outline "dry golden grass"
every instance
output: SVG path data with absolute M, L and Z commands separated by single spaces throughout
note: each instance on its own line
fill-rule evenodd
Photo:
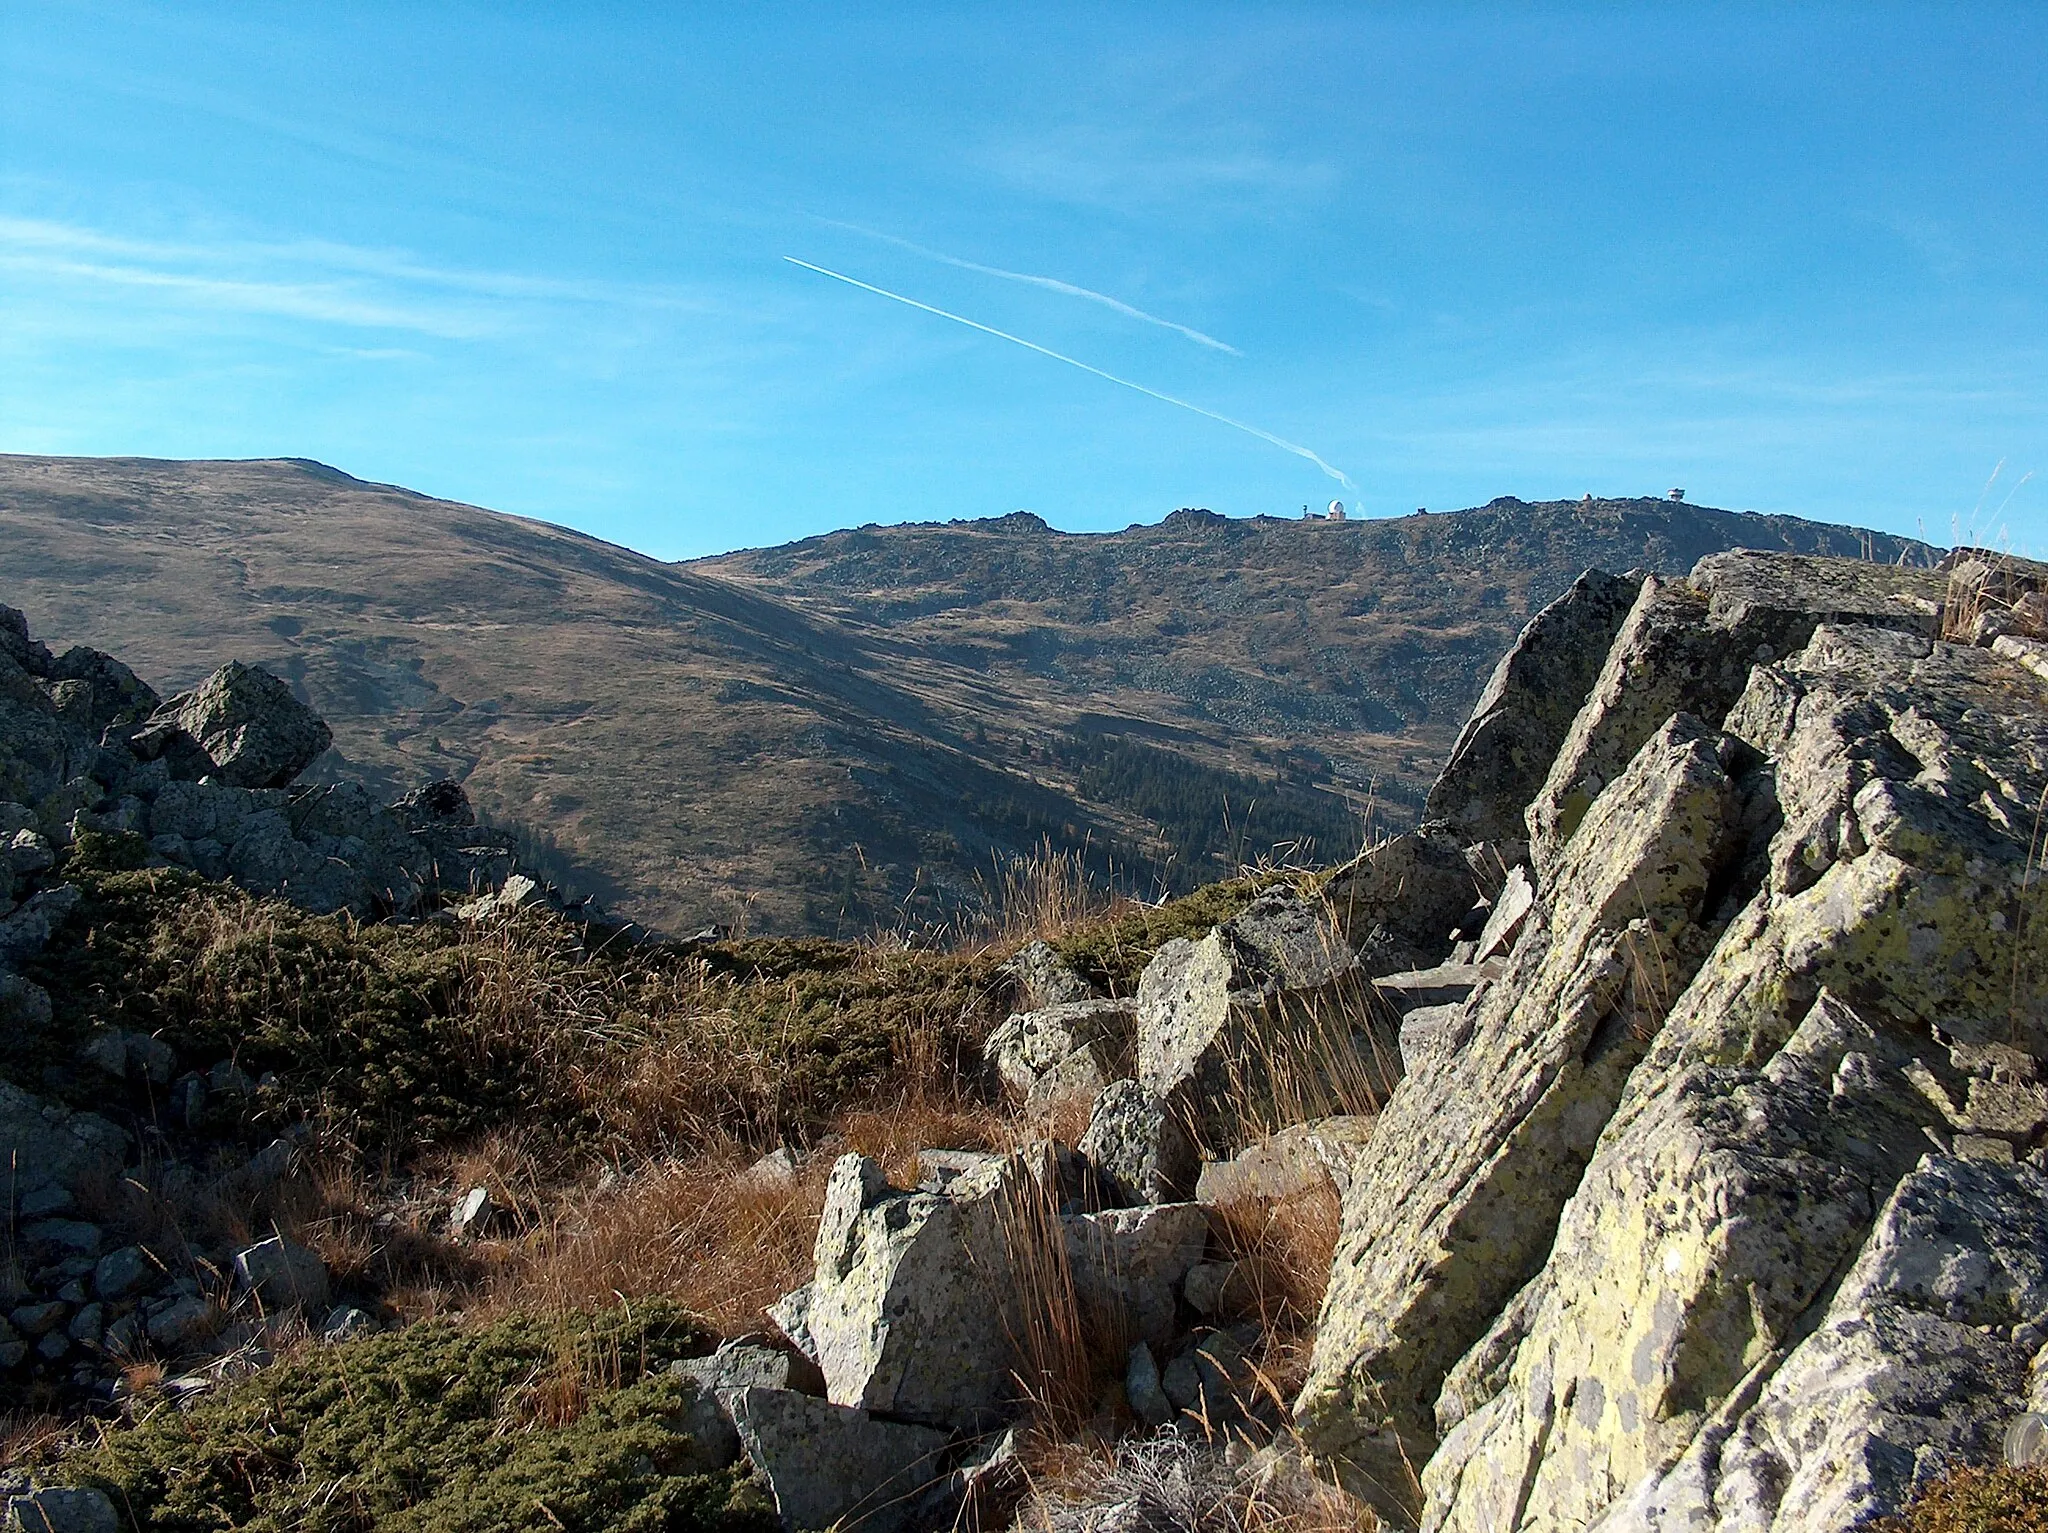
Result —
M 31 1411 L 0 1412 L 0 1471 L 38 1463 L 76 1430 L 76 1424 L 54 1415 Z
M 1378 1533 L 1383 1525 L 1369 1507 L 1309 1471 L 1298 1448 L 1286 1439 L 1262 1450 L 1173 1436 L 1127 1438 L 1119 1442 L 1031 1441 L 1022 1454 L 1030 1492 L 1013 1525 L 1021 1533 L 1094 1533 L 1111 1507 L 1123 1509 L 1118 1524 L 1186 1533 Z
M 1230 1289 L 1246 1315 L 1258 1319 L 1265 1338 L 1263 1357 L 1259 1360 L 1260 1386 L 1284 1410 L 1305 1379 L 1313 1330 L 1328 1281 L 1342 1219 L 1341 1197 L 1326 1177 L 1307 1190 L 1281 1199 L 1246 1199 L 1214 1206 L 1211 1217 L 1213 1234 L 1225 1257 L 1240 1263 Z

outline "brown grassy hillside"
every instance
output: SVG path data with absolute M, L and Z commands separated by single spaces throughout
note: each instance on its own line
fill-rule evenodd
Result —
M 1325 860 L 1350 850 L 1369 800 L 1394 824 L 1410 814 L 1493 659 L 1524 619 L 1588 566 L 1677 568 L 1732 545 L 1900 556 L 1906 545 L 1837 528 L 1652 501 L 1520 504 L 1378 522 L 1231 521 L 1192 512 L 1113 535 L 1061 535 L 1032 517 L 851 531 L 678 567 L 551 526 L 359 481 L 315 463 L 64 459 L 0 456 L 0 600 L 24 609 L 39 637 L 109 649 L 166 691 L 236 657 L 285 674 L 335 726 L 335 771 L 363 774 L 394 792 L 437 772 L 461 777 L 486 813 L 539 831 L 625 911 L 670 929 L 740 919 L 756 930 L 856 930 L 878 920 L 937 919 L 974 897 L 1001 858 L 1051 840 L 1141 889 L 1192 887 L 1235 862 L 1306 840 Z

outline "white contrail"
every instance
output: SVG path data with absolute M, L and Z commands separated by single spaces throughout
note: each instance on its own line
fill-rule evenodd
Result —
M 1244 355 L 1237 348 L 1199 330 L 1145 311 L 1109 295 L 1045 275 L 1023 273 L 974 262 L 883 232 L 835 220 L 823 219 L 819 221 L 904 249 L 931 260 L 976 273 L 1030 285 L 1100 304 L 1132 319 L 1177 332 L 1197 344 L 1235 356 Z
M 1286 440 L 1257 427 L 1121 377 L 1031 341 L 962 316 L 794 257 L 784 256 L 786 262 L 1010 342 L 1152 398 L 1189 411 L 1241 431 L 1309 461 L 1346 488 L 1356 490 L 1348 476 L 1307 447 Z

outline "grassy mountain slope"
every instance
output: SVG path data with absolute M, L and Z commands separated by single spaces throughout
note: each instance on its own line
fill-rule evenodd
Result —
M 88 643 L 115 653 L 165 691 L 238 657 L 288 676 L 336 729 L 330 773 L 359 773 L 395 792 L 435 773 L 462 777 L 486 813 L 545 832 L 609 900 L 669 929 L 739 916 L 759 930 L 853 930 L 902 907 L 931 918 L 969 898 L 999 856 L 1052 840 L 1141 886 L 1189 887 L 1279 843 L 1311 842 L 1325 859 L 1348 851 L 1369 800 L 1397 824 L 1411 812 L 1491 663 L 1522 621 L 1589 565 L 1678 569 L 1721 547 L 1786 547 L 1896 559 L 1907 545 L 1816 524 L 1651 501 L 1490 505 L 1470 512 L 1343 524 L 1227 520 L 1189 511 L 1114 535 L 1060 535 L 1033 518 L 857 530 L 678 567 L 561 529 L 354 479 L 318 464 L 0 457 L 0 592 L 51 644 Z

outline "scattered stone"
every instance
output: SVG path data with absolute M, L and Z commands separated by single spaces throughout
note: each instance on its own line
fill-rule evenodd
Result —
M 1193 1193 L 1199 1162 L 1194 1144 L 1164 1102 L 1135 1080 L 1125 1079 L 1108 1084 L 1096 1099 L 1086 1131 L 1078 1147 L 1114 1199 L 1128 1206 L 1184 1201 Z
M 116 1508 L 103 1492 L 89 1488 L 43 1488 L 7 1498 L 0 1526 L 7 1533 L 121 1533 Z
M 1374 978 L 1373 987 L 1399 1011 L 1404 1012 L 1421 1007 L 1463 1003 L 1481 983 L 1497 978 L 1504 972 L 1505 964 L 1496 958 L 1486 963 L 1457 964 L 1449 963 L 1424 970 L 1407 971 Z
M 1131 1348 L 1125 1376 L 1126 1397 L 1134 1415 L 1148 1427 L 1160 1428 L 1172 1420 L 1174 1408 L 1162 1386 L 1160 1371 L 1150 1347 L 1141 1340 Z
M 1411 1075 L 1423 1070 L 1439 1053 L 1456 1046 L 1463 1034 L 1463 1023 L 1469 1014 L 1463 1002 L 1419 1007 L 1404 1014 L 1400 1026 L 1400 1048 L 1405 1072 Z
M 21 1305 L 14 1309 L 9 1317 L 14 1327 L 22 1334 L 37 1339 L 63 1323 L 69 1309 L 62 1301 L 49 1300 Z
M 140 1246 L 130 1244 L 99 1258 L 92 1277 L 93 1292 L 99 1299 L 111 1303 L 118 1303 L 134 1297 L 154 1285 L 163 1276 L 164 1268 Z
M 79 1220 L 52 1218 L 25 1225 L 20 1232 L 20 1240 L 26 1252 L 45 1261 L 58 1261 L 70 1257 L 96 1257 L 103 1242 L 103 1232 L 97 1225 Z
M 1534 903 L 1535 893 L 1533 883 L 1524 867 L 1516 866 L 1510 870 L 1493 904 L 1470 961 L 1482 962 L 1504 956 L 1520 931 Z
M 790 1391 L 755 1387 L 742 1391 L 733 1402 L 733 1417 L 746 1454 L 768 1485 L 786 1531 L 856 1525 L 865 1533 L 898 1533 L 906 1527 L 916 1495 L 944 1475 L 948 1434 L 926 1427 L 876 1419 L 866 1412 Z
M 1009 1340 L 999 1318 L 1006 1298 L 1010 1226 L 1019 1226 L 1040 1194 L 1021 1157 L 1008 1157 L 955 1179 L 942 1195 L 890 1189 L 879 1164 L 851 1153 L 834 1165 L 816 1239 L 815 1274 L 802 1320 L 832 1401 L 951 1429 L 977 1429 L 995 1423 L 1011 1390 Z M 779 1313 L 777 1321 L 803 1345 Z
M 1051 944 L 1041 939 L 1032 939 L 1004 964 L 1001 971 L 1015 986 L 1022 1001 L 1018 1011 L 1026 1012 L 1101 998 L 1097 989 L 1068 963 Z
M 757 1158 L 740 1176 L 739 1181 L 747 1187 L 762 1191 L 785 1190 L 794 1186 L 798 1175 L 797 1159 L 788 1147 L 779 1147 Z
M 375 1334 L 379 1328 L 375 1319 L 369 1313 L 355 1306 L 341 1305 L 330 1311 L 320 1326 L 321 1340 L 330 1343 L 340 1343 Z
M 146 1323 L 146 1333 L 150 1341 L 163 1352 L 175 1355 L 195 1350 L 212 1336 L 217 1328 L 218 1313 L 211 1304 L 199 1297 L 181 1297 L 149 1317 Z
M 311 1311 L 326 1307 L 329 1295 L 329 1280 L 326 1265 L 316 1253 L 276 1235 L 240 1251 L 233 1260 L 237 1281 L 268 1308 L 279 1309 L 296 1306 Z
M 487 1189 L 481 1185 L 472 1188 L 460 1199 L 451 1212 L 449 1226 L 450 1237 L 459 1240 L 479 1238 L 489 1225 L 496 1211 Z

